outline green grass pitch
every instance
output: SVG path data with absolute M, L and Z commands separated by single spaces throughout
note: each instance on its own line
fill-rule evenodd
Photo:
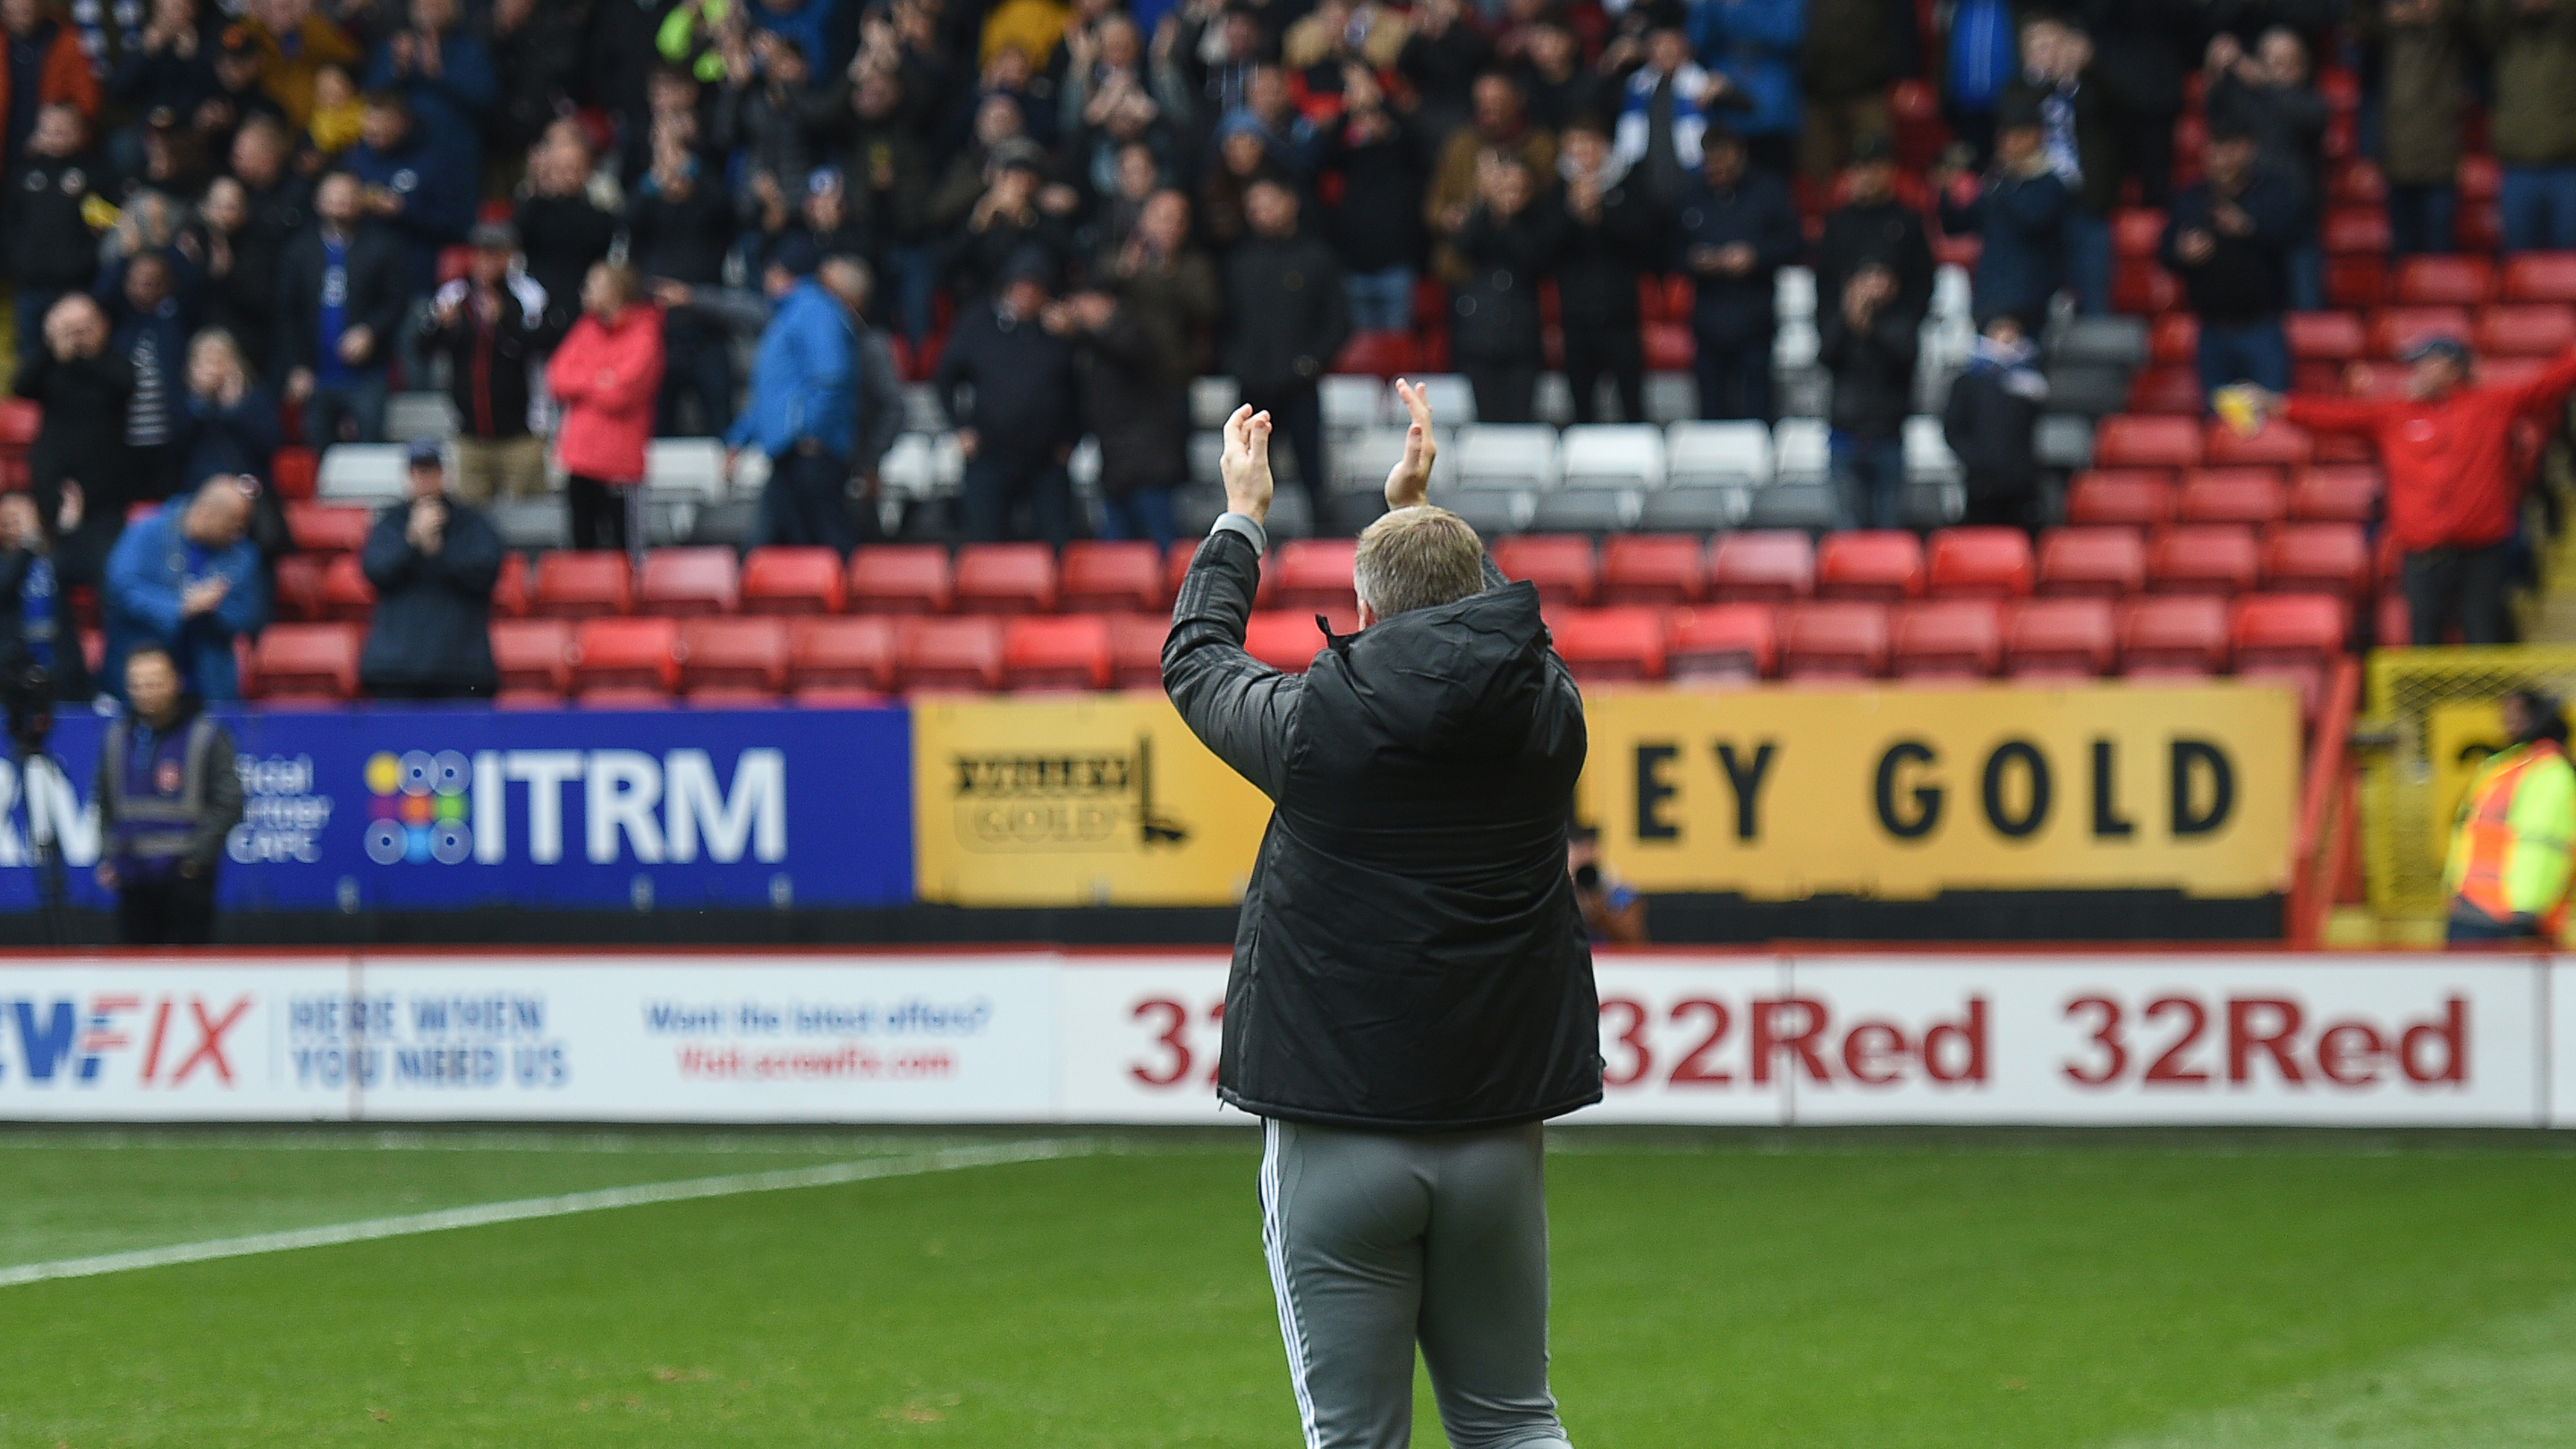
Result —
M 2576 1147 L 2541 1136 L 1890 1134 L 1637 1134 L 1564 1130 L 1552 1139 L 1556 1386 L 1576 1445 L 1991 1449 L 2512 1449 L 2576 1444 Z M 1299 1440 L 1259 1246 L 1251 1137 L 1134 1135 L 1083 1137 L 1059 1158 L 607 1210 L 0 1288 L 0 1446 L 617 1445 L 1294 1446 Z M 957 1139 L 903 1134 L 50 1132 L 0 1131 L 0 1267 L 597 1189 L 928 1153 Z M 1425 1392 L 1415 1442 L 1443 1444 Z

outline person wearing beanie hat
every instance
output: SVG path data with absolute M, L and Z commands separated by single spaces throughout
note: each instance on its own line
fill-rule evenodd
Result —
M 2056 171 L 2044 145 L 2044 127 L 2036 97 L 2025 91 L 2008 92 L 1996 106 L 1995 156 L 1985 178 L 1964 176 L 1954 158 L 1947 158 L 1934 177 L 1941 196 L 1941 221 L 1946 232 L 1980 234 L 1983 244 L 1973 283 L 1973 307 L 1980 321 L 2002 313 L 2015 316 L 2025 334 L 2036 334 L 2044 323 L 2051 300 L 2064 282 L 2065 222 L 2075 199 Z
M 1013 513 L 1025 503 L 1035 536 L 1059 549 L 1072 537 L 1071 486 L 1065 465 L 1079 433 L 1072 333 L 1076 330 L 1074 311 L 1051 301 L 1057 267 L 1045 249 L 1029 245 L 1010 256 L 985 300 L 959 314 L 932 382 L 955 427 L 966 461 L 960 519 L 970 542 L 996 542 L 1013 535 Z
M 448 493 L 441 447 L 434 439 L 415 439 L 407 448 L 409 496 L 378 511 L 359 561 L 377 597 L 360 666 L 360 680 L 372 698 L 413 700 L 487 697 L 497 688 L 497 673 L 489 642 L 490 604 L 506 551 L 496 527 L 478 507 Z

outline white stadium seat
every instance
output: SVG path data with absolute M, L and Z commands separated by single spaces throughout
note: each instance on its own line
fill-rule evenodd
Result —
M 1826 422 L 1815 418 L 1782 419 L 1773 434 L 1773 470 L 1775 480 L 1783 482 L 1812 482 L 1824 479 L 1830 470 L 1830 435 Z
M 1652 489 L 1662 486 L 1666 471 L 1665 443 L 1662 431 L 1648 424 L 1627 425 L 1579 425 L 1566 429 L 1561 438 L 1561 477 L 1564 488 Z
M 1331 432 L 1348 433 L 1376 426 L 1383 421 L 1387 403 L 1387 387 L 1374 376 L 1334 374 L 1319 379 L 1318 395 L 1323 427 Z
M 317 490 L 318 497 L 327 502 L 378 503 L 398 501 L 408 494 L 406 448 L 399 444 L 365 444 L 339 443 L 326 448 L 320 457 Z
M 1770 431 L 1758 422 L 1712 422 L 1684 421 L 1673 423 L 1667 434 L 1665 476 L 1671 484 L 1757 486 L 1769 483 L 1773 474 L 1773 441 Z
M 1474 425 L 1459 429 L 1455 445 L 1457 486 L 1467 489 L 1518 488 L 1538 489 L 1554 487 L 1559 477 L 1559 447 L 1557 430 L 1543 425 Z

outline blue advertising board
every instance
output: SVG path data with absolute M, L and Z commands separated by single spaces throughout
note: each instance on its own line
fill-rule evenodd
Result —
M 246 817 L 229 837 L 220 893 L 231 910 L 413 910 L 492 906 L 662 909 L 902 905 L 913 899 L 910 721 L 903 709 L 500 712 L 486 709 L 376 708 L 342 711 L 219 712 L 236 738 Z M 92 791 L 104 721 L 84 715 L 59 719 L 50 745 L 62 775 L 38 767 L 27 790 L 14 763 L 0 762 L 0 911 L 31 909 L 38 898 L 27 839 L 33 809 L 60 840 L 73 905 L 111 904 L 92 876 L 102 842 Z

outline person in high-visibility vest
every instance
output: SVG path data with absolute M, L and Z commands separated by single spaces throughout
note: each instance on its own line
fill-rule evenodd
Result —
M 2513 745 L 2491 757 L 2471 784 L 2457 818 L 2444 876 L 2451 903 L 2446 937 L 2453 944 L 2560 940 L 2568 917 L 2571 888 L 2571 838 L 2576 838 L 2576 767 L 2571 767 L 2567 747 L 2569 732 L 2559 701 L 2537 690 L 2513 690 L 2501 699 L 2502 718 Z

